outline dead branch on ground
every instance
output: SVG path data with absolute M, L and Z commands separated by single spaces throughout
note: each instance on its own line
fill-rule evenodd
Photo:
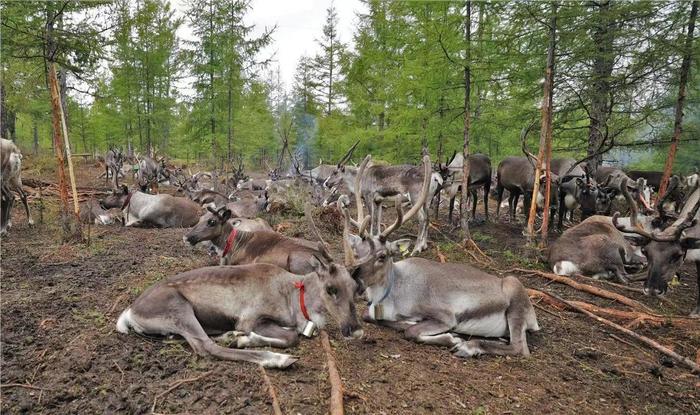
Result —
M 341 379 L 333 356 L 331 347 L 327 333 L 322 329 L 320 336 L 322 346 L 325 351 L 327 359 L 329 378 L 331 385 L 330 414 L 333 415 L 344 415 L 343 400 L 343 388 Z
M 156 396 L 153 403 L 151 410 L 152 413 L 155 413 L 155 410 L 158 399 L 159 399 L 165 396 L 182 385 L 188 383 L 194 382 L 202 379 L 210 375 L 214 371 L 209 371 L 198 376 L 179 380 L 175 382 L 167 389 Z
M 259 368 L 265 384 L 272 401 L 273 413 L 276 415 L 282 415 L 281 407 L 275 390 L 273 385 L 263 366 L 260 364 Z

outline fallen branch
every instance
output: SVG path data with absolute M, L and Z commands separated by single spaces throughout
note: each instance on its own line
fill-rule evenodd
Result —
M 272 401 L 273 413 L 276 415 L 281 415 L 283 414 L 276 392 L 272 383 L 263 366 L 260 364 L 259 368 L 265 384 Z
M 680 355 L 672 350 L 645 336 L 638 334 L 635 332 L 599 316 L 583 308 L 552 293 L 546 293 L 561 302 L 581 313 L 585 314 L 595 320 L 602 324 L 616 329 L 660 352 L 668 356 L 689 368 L 693 374 L 700 374 L 700 365 L 694 362 L 690 359 Z
M 599 282 L 622 289 L 627 291 L 634 292 L 640 294 L 644 293 L 642 289 L 621 284 L 601 279 L 597 279 L 579 274 L 577 274 L 576 277 Z
M 553 281 L 558 282 L 599 297 L 614 300 L 620 303 L 635 309 L 641 309 L 648 313 L 653 314 L 653 310 L 645 305 L 637 301 L 616 293 L 597 287 L 590 285 L 577 282 L 572 279 L 567 277 L 541 271 L 515 268 L 514 271 L 523 273 L 527 273 L 537 275 Z
M 343 388 L 341 379 L 333 356 L 331 347 L 327 333 L 322 329 L 320 336 L 322 346 L 325 351 L 327 359 L 329 378 L 331 385 L 330 412 L 331 415 L 344 415 L 343 400 Z
M 675 326 L 683 327 L 700 328 L 700 323 L 696 319 L 677 317 L 668 317 L 636 311 L 626 311 L 603 307 L 581 301 L 567 300 L 571 303 L 590 312 L 605 316 L 609 318 L 614 318 L 631 321 L 628 325 L 634 323 L 635 325 L 644 322 L 650 322 L 659 325 L 670 323 Z M 567 304 L 563 303 L 552 296 L 550 293 L 533 289 L 527 289 L 527 293 L 531 297 L 539 298 L 545 303 L 559 310 L 568 308 Z
M 202 379 L 210 375 L 214 371 L 209 371 L 198 376 L 190 378 L 183 379 L 175 382 L 167 389 L 163 392 L 157 395 L 154 400 L 152 407 L 152 413 L 155 413 L 156 403 L 157 405 L 157 400 L 165 396 L 182 385 L 186 383 L 194 382 Z

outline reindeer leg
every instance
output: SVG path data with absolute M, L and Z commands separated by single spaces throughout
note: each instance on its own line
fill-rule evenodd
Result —
M 453 327 L 445 323 L 437 320 L 430 319 L 422 321 L 408 328 L 404 332 L 404 337 L 419 343 L 451 347 L 459 344 L 463 341 L 448 331 Z
M 453 222 L 453 214 L 455 202 L 456 195 L 454 195 L 450 198 L 449 205 L 448 221 L 451 225 Z
M 285 348 L 295 346 L 299 340 L 298 334 L 294 328 L 283 327 L 271 321 L 267 321 L 257 325 L 249 334 L 236 337 L 236 346 L 240 348 L 269 346 L 279 348 Z
M 456 345 L 452 350 L 457 357 L 470 357 L 482 354 L 509 355 L 516 355 L 529 356 L 530 352 L 527 342 L 526 331 L 528 328 L 534 331 L 540 330 L 526 292 L 520 287 L 514 298 L 511 299 L 511 303 L 506 312 L 506 317 L 509 330 L 510 342 L 509 344 L 493 340 L 475 340 L 463 341 Z
M 29 226 L 33 226 L 34 224 L 33 218 L 31 216 L 28 204 L 27 195 L 23 190 L 21 180 L 17 180 L 15 184 L 15 190 L 18 194 L 22 203 L 24 206 L 26 215 L 28 220 Z
M 419 232 L 417 237 L 415 246 L 411 254 L 414 255 L 423 251 L 427 246 L 428 221 L 427 206 L 425 206 L 418 211 L 419 228 Z
M 473 188 L 469 190 L 470 195 L 472 199 L 472 205 L 471 216 L 472 220 L 476 220 L 476 215 L 477 199 L 478 197 L 476 189 Z
M 484 207 L 485 219 L 488 223 L 489 217 L 488 202 L 489 198 L 490 188 L 491 183 L 490 179 L 484 184 L 483 188 L 484 194 Z
M 502 186 L 498 185 L 497 186 L 496 190 L 497 194 L 497 203 L 496 212 L 497 220 L 500 213 L 500 208 L 502 201 L 504 189 Z M 486 198 L 489 196 L 487 195 L 484 197 Z

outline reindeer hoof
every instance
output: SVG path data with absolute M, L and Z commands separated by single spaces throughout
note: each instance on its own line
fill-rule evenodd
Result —
M 295 363 L 299 358 L 295 356 L 285 354 L 277 353 L 270 353 L 270 357 L 265 360 L 262 364 L 265 368 L 285 369 Z
M 478 356 L 478 355 L 482 354 L 482 350 L 477 346 L 475 342 L 471 341 L 464 341 L 454 346 L 451 351 L 455 356 L 465 358 Z
M 690 319 L 691 318 L 700 319 L 700 306 L 693 311 L 689 314 Z
M 28 222 L 29 227 L 33 227 L 35 224 L 35 223 L 33 219 L 29 219 Z

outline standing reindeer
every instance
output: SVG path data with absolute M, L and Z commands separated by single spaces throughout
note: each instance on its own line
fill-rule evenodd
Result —
M 112 180 L 112 187 L 115 189 L 119 187 L 118 179 L 123 165 L 124 160 L 124 156 L 121 150 L 112 148 L 108 151 L 105 157 L 105 184 L 107 184 L 111 174 Z

